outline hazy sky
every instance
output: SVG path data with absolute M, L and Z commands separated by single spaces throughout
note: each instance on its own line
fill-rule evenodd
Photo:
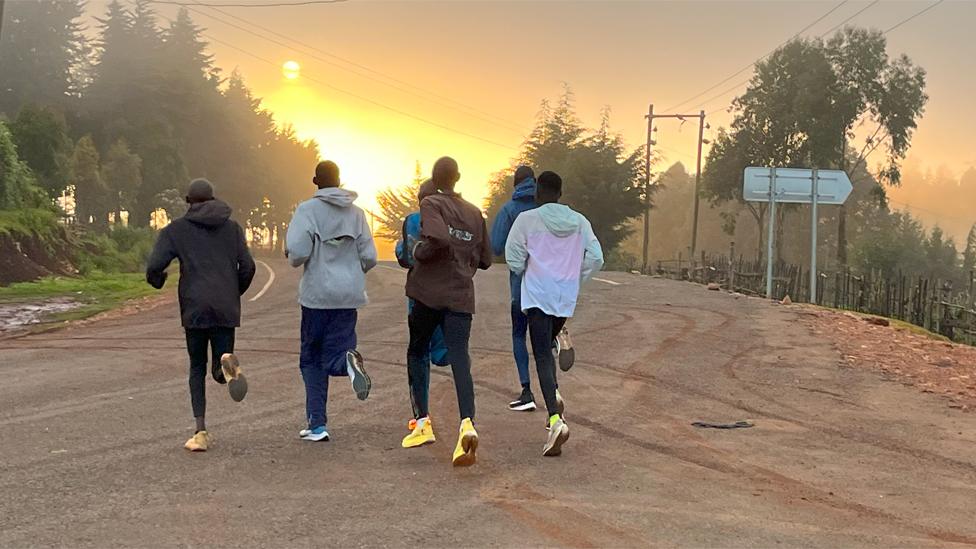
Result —
M 763 55 L 842 2 L 822 2 L 411 2 L 351 0 L 337 4 L 282 8 L 222 8 L 223 14 L 198 6 L 191 15 L 206 30 L 218 65 L 228 73 L 236 67 L 280 122 L 293 124 L 301 136 L 318 140 L 324 157 L 339 161 L 346 185 L 363 192 L 367 207 L 377 189 L 410 181 L 418 160 L 426 173 L 437 156 L 449 154 L 460 160 L 463 193 L 480 202 L 488 175 L 507 166 L 533 121 L 541 99 L 557 97 L 564 81 L 573 88 L 583 122 L 596 126 L 602 106 L 612 107 L 612 124 L 632 147 L 644 142 L 648 102 L 661 112 L 707 89 Z M 890 56 L 906 54 L 928 71 L 928 104 L 909 156 L 929 166 L 945 165 L 957 173 L 976 163 L 973 138 L 976 42 L 968 35 L 976 18 L 976 2 L 947 1 L 888 34 Z M 682 160 L 693 171 L 696 124 L 660 121 L 657 139 L 666 161 Z M 849 22 L 884 30 L 933 3 L 880 1 Z M 721 93 L 751 75 L 750 70 L 681 107 L 682 112 L 722 109 L 744 86 Z M 870 4 L 849 0 L 803 35 L 818 36 Z M 302 64 L 302 78 L 285 81 L 280 66 L 289 59 Z M 721 110 L 708 117 L 712 130 L 728 123 L 730 115 Z M 105 0 L 89 3 L 92 14 L 104 14 Z M 418 118 L 481 138 L 458 134 L 422 121 Z M 172 17 L 175 7 L 159 6 L 161 15 Z M 266 0 L 235 0 L 256 4 Z

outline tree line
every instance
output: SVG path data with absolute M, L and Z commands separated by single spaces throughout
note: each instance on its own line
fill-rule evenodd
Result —
M 146 226 L 159 208 L 178 214 L 183 190 L 190 177 L 207 177 L 253 227 L 270 233 L 282 229 L 294 204 L 307 196 L 308 169 L 319 159 L 316 143 L 298 139 L 292 128 L 279 126 L 236 71 L 225 77 L 215 65 L 199 28 L 182 8 L 172 21 L 159 16 L 147 0 L 125 3 L 113 0 L 97 21 L 93 39 L 81 28 L 84 0 L 24 0 L 7 4 L 0 54 L 0 116 L 27 174 L 17 175 L 53 199 L 68 190 L 73 194 L 77 221 L 102 230 L 127 211 L 129 225 Z

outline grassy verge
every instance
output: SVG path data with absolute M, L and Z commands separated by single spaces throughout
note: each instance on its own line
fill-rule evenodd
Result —
M 17 283 L 0 289 L 0 302 L 15 302 L 38 301 L 51 298 L 71 298 L 81 303 L 80 307 L 64 312 L 51 315 L 45 322 L 55 322 L 82 319 L 117 307 L 130 300 L 160 293 L 145 283 L 145 275 L 140 273 L 93 273 L 87 276 L 78 278 L 68 277 L 47 277 L 34 282 Z M 167 285 L 173 284 L 171 279 Z

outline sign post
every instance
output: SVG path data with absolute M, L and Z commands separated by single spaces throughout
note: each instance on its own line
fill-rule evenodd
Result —
M 810 300 L 815 303 L 817 292 L 817 284 L 818 204 L 843 205 L 854 188 L 845 171 L 795 168 L 747 167 L 744 173 L 743 200 L 755 202 L 768 202 L 769 218 L 767 252 L 767 267 L 766 296 L 771 299 L 773 295 L 773 269 L 774 259 L 775 217 L 777 203 L 812 204 L 811 240 Z

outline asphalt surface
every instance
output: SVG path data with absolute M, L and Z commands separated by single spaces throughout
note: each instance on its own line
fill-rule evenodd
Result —
M 976 416 L 946 408 L 938 399 L 846 365 L 828 337 L 813 335 L 796 309 L 704 290 L 701 286 L 610 272 L 586 287 L 572 329 L 578 364 L 559 378 L 572 435 L 560 458 L 542 458 L 545 413 L 512 413 L 506 407 L 519 388 L 510 353 L 507 274 L 501 266 L 480 275 L 472 345 L 480 437 L 479 462 L 469 470 L 449 465 L 458 421 L 453 385 L 446 369 L 435 369 L 431 390 L 437 444 L 407 451 L 399 447 L 410 411 L 406 387 L 404 273 L 388 264 L 369 274 L 371 305 L 361 312 L 358 336 L 375 386 L 367 402 L 357 401 L 345 379 L 333 379 L 329 407 L 331 443 L 307 443 L 296 438 L 304 424 L 303 389 L 297 365 L 299 315 L 295 299 L 299 272 L 268 259 L 276 280 L 263 265 L 245 301 L 244 322 L 237 348 L 252 388 L 244 403 L 232 403 L 223 387 L 208 381 L 209 426 L 218 443 L 210 453 L 190 454 L 181 447 L 193 428 L 186 382 L 186 356 L 175 304 L 56 332 L 0 341 L 0 546 L 144 546 L 353 547 L 357 546 L 782 547 L 936 547 L 976 545 Z M 753 428 L 726 430 L 693 428 L 696 421 L 753 421 Z

